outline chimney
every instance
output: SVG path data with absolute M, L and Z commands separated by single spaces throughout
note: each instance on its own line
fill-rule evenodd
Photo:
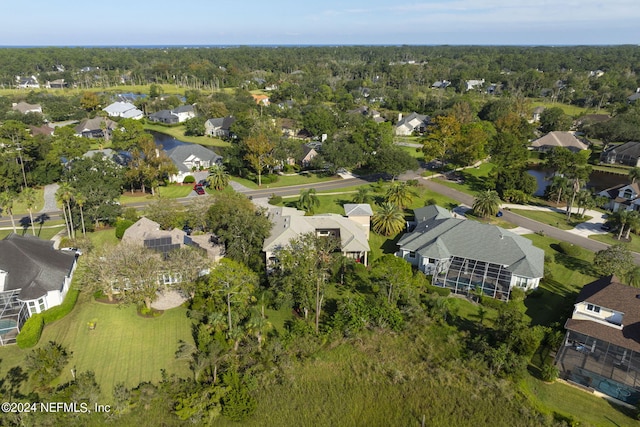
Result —
M 402 112 L 401 114 L 400 112 L 398 115 L 398 122 L 402 120 L 403 116 Z

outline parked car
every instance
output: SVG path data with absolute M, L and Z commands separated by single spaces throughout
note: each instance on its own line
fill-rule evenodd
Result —
M 81 250 L 79 248 L 71 247 L 64 247 L 59 249 L 63 251 L 68 251 L 73 252 L 78 256 L 82 255 L 83 254 Z
M 199 195 L 203 195 L 205 194 L 205 190 L 203 186 L 199 184 L 196 184 L 194 187 L 194 191 Z

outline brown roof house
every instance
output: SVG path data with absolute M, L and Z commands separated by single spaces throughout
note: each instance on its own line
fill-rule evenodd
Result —
M 22 101 L 21 102 L 15 103 L 12 104 L 12 110 L 17 111 L 23 114 L 32 113 L 38 113 L 42 114 L 42 108 L 40 104 L 30 104 L 26 102 Z
M 546 152 L 556 147 L 563 147 L 575 152 L 576 152 L 588 149 L 588 144 L 587 144 L 576 137 L 574 133 L 570 132 L 556 131 L 552 131 L 542 137 L 535 140 L 529 146 L 536 151 Z
M 572 315 L 565 323 L 566 335 L 563 344 L 557 353 L 556 362 L 563 378 L 626 403 L 636 405 L 640 400 L 640 289 L 622 284 L 616 276 L 608 276 L 585 285 L 577 297 Z
M 175 228 L 172 230 L 161 230 L 159 224 L 143 216 L 126 230 L 122 238 L 122 242 L 135 244 L 164 253 L 186 246 L 191 246 L 206 251 L 207 257 L 216 263 L 223 255 L 224 249 L 223 245 L 218 244 L 214 236 L 210 234 L 194 235 L 189 234 L 183 230 Z

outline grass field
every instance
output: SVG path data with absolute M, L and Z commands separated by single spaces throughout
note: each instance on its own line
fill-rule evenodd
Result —
M 484 163 L 475 168 L 464 169 L 456 174 L 463 178 L 463 182 L 459 183 L 440 178 L 435 178 L 435 181 L 446 186 L 471 195 L 475 195 L 486 188 L 484 183 L 485 179 L 494 167 L 493 163 Z
M 573 105 L 565 104 L 557 102 L 551 102 L 539 100 L 534 100 L 531 104 L 531 108 L 532 110 L 539 106 L 542 106 L 546 108 L 555 108 L 559 107 L 563 110 L 565 114 L 575 117 L 586 114 L 594 114 L 600 112 L 594 108 L 588 109 L 580 107 Z
M 40 224 L 36 224 L 35 228 L 35 235 L 40 238 L 45 240 L 49 240 L 59 232 L 65 229 L 65 225 L 63 220 L 56 221 L 46 221 L 41 228 Z M 20 226 L 19 219 L 16 217 L 16 228 L 17 234 L 24 235 L 32 235 L 31 227 L 27 225 L 26 227 Z M 2 239 L 14 231 L 9 226 L 8 229 L 0 230 L 0 239 Z
M 70 314 L 61 320 L 46 326 L 39 344 L 53 340 L 67 347 L 73 354 L 69 364 L 79 372 L 90 370 L 94 371 L 105 398 L 110 398 L 114 385 L 123 381 L 127 387 L 133 387 L 144 381 L 160 382 L 162 369 L 185 377 L 190 375 L 187 362 L 175 360 L 175 355 L 179 340 L 193 342 L 191 336 L 191 322 L 186 318 L 186 308 L 178 308 L 166 311 L 161 317 L 150 319 L 140 317 L 134 306 L 123 307 L 86 300 L 86 295 L 82 295 L 85 300 L 80 302 Z M 60 379 L 62 383 L 72 380 L 70 371 L 65 370 Z M 87 325 L 92 319 L 97 321 L 95 330 L 89 330 Z
M 44 189 L 39 187 L 35 187 L 34 189 L 36 196 L 36 202 L 33 208 L 34 217 L 37 216 L 37 212 L 43 208 L 44 202 Z M 16 215 L 29 214 L 25 203 L 18 197 L 14 198 L 13 214 Z M 6 216 L 4 212 L 2 216 Z
M 237 177 L 233 177 L 232 180 L 239 183 L 244 186 L 253 189 L 257 189 L 276 188 L 295 185 L 315 184 L 316 183 L 343 179 L 338 176 L 329 176 L 313 173 L 305 173 L 303 174 L 298 174 L 287 176 L 280 175 L 277 182 L 267 184 L 263 182 L 262 187 L 258 187 L 257 183 L 252 180 Z
M 593 218 L 589 216 L 579 217 L 573 214 L 570 221 L 566 221 L 566 214 L 558 212 L 545 211 L 521 209 L 511 209 L 511 212 L 539 222 L 553 226 L 562 230 L 569 230 L 574 228 L 578 225 Z
M 640 237 L 632 232 L 630 235 L 630 241 L 620 240 L 616 239 L 618 233 L 614 234 L 608 233 L 609 234 L 595 235 L 590 235 L 589 238 L 604 243 L 611 245 L 621 243 L 625 243 L 630 251 L 635 252 L 640 252 Z
M 173 198 L 182 198 L 188 196 L 193 189 L 193 184 L 168 184 L 170 185 L 157 187 L 156 197 Z M 155 197 L 150 194 L 143 194 L 138 192 L 133 195 L 129 191 L 125 191 L 118 201 L 123 204 L 133 203 L 142 201 L 151 200 Z
M 231 144 L 218 138 L 214 138 L 203 136 L 186 136 L 184 133 L 184 126 L 181 125 L 177 126 L 166 126 L 149 123 L 145 123 L 144 126 L 145 129 L 167 134 L 183 142 L 195 143 L 200 145 L 214 147 L 227 147 Z

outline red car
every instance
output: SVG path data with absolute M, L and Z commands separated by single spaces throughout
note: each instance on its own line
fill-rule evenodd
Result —
M 204 187 L 200 184 L 195 184 L 193 190 L 199 195 L 204 195 L 205 193 Z

